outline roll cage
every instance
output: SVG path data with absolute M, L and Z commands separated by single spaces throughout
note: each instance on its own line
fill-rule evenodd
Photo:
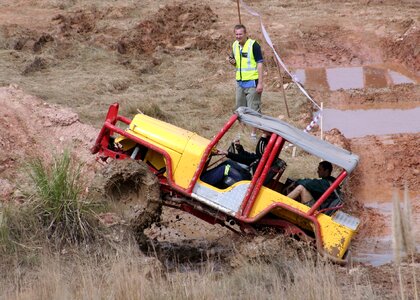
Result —
M 186 189 L 180 186 L 174 181 L 172 159 L 168 152 L 161 148 L 144 140 L 117 126 L 118 121 L 130 126 L 131 120 L 118 114 L 119 103 L 114 103 L 110 107 L 104 124 L 94 145 L 91 150 L 93 154 L 98 153 L 104 162 L 109 157 L 116 159 L 126 159 L 133 158 L 132 152 L 124 152 L 111 146 L 113 133 L 116 133 L 132 141 L 137 144 L 152 150 L 162 155 L 166 162 L 165 170 L 157 170 L 151 167 L 149 168 L 158 176 L 163 192 L 194 199 L 193 191 L 201 174 L 206 167 L 209 158 L 215 147 L 234 123 L 238 121 L 272 133 L 268 143 L 239 207 L 234 216 L 218 211 L 203 209 L 201 205 L 195 205 L 190 201 L 184 202 L 177 207 L 213 224 L 218 223 L 222 225 L 233 217 L 236 221 L 246 227 L 246 224 L 263 224 L 271 226 L 286 227 L 299 234 L 300 230 L 285 220 L 269 217 L 269 213 L 277 208 L 286 210 L 299 216 L 313 224 L 313 229 L 318 250 L 323 253 L 323 240 L 320 224 L 317 217 L 322 212 L 319 208 L 357 165 L 359 157 L 347 151 L 320 140 L 280 120 L 259 114 L 247 108 L 240 108 L 233 114 L 223 127 L 208 144 L 203 151 L 200 161 Z M 307 211 L 303 211 L 286 203 L 276 202 L 269 205 L 255 216 L 250 216 L 251 211 L 260 192 L 272 163 L 284 149 L 285 143 L 292 143 L 313 155 L 323 158 L 343 168 L 341 172 L 336 179 L 324 193 Z

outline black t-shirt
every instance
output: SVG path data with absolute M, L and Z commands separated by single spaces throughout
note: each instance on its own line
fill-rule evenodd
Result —
M 261 48 L 258 42 L 254 42 L 253 47 L 253 51 L 254 57 L 256 62 L 259 63 L 263 62 L 263 58 Z

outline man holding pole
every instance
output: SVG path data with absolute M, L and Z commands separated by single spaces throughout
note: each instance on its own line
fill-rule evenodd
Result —
M 234 27 L 234 31 L 236 39 L 232 46 L 232 54 L 229 58 L 229 62 L 236 67 L 236 79 L 237 83 L 236 88 L 236 108 L 243 106 L 248 107 L 258 112 L 261 112 L 261 95 L 263 91 L 263 58 L 261 48 L 257 41 L 247 38 L 246 28 L 244 25 L 240 24 Z M 256 140 L 255 128 L 251 134 L 252 139 Z

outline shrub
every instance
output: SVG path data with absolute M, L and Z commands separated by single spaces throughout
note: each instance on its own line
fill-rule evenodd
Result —
M 62 155 L 54 158 L 51 164 L 46 164 L 38 158 L 33 161 L 29 164 L 30 175 L 35 187 L 33 212 L 38 218 L 46 230 L 48 238 L 59 243 L 77 243 L 90 240 L 95 237 L 94 214 L 93 208 L 95 204 L 87 201 L 82 197 L 81 166 L 73 163 L 68 151 L 65 151 Z

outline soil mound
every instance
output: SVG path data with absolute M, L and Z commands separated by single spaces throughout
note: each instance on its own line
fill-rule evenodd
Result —
M 128 53 L 149 54 L 153 52 L 159 47 L 170 50 L 187 49 L 213 49 L 215 50 L 223 48 L 228 42 L 222 36 L 213 29 L 215 22 L 219 19 L 209 6 L 177 4 L 175 5 L 168 5 L 159 9 L 157 13 L 148 20 L 142 22 L 132 31 L 122 37 L 118 43 L 117 50 L 122 54 Z
M 89 10 L 82 10 L 80 9 L 70 14 L 65 15 L 61 14 L 56 15 L 53 19 L 59 26 L 59 32 L 66 37 L 71 36 L 75 34 L 86 36 L 91 33 L 94 32 L 97 26 L 97 22 L 101 20 L 105 17 L 106 13 L 102 12 L 95 8 Z
M 310 248 L 310 245 L 307 243 L 302 241 L 300 242 L 292 238 L 281 235 L 274 233 L 266 234 L 253 237 L 237 245 L 237 249 L 240 254 L 248 259 L 263 258 L 263 257 L 268 258 L 278 256 L 279 253 L 282 253 L 282 256 L 290 258 L 296 256 L 297 252 L 303 251 Z M 316 251 L 312 252 L 316 255 Z
M 416 29 L 417 27 L 410 23 L 409 27 L 403 35 L 395 39 L 391 40 L 386 40 L 383 42 L 383 46 L 385 53 L 386 58 L 391 59 L 395 59 L 399 62 L 403 63 L 409 68 L 416 72 L 420 72 L 420 29 Z
M 350 143 L 340 131 L 340 130 L 334 128 L 325 133 L 325 140 L 337 146 L 347 150 L 351 152 L 351 148 Z

